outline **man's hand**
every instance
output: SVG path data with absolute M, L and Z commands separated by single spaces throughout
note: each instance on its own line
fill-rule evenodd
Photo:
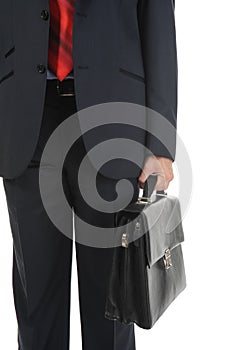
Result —
M 159 156 L 148 156 L 145 161 L 143 170 L 138 179 L 140 183 L 140 187 L 144 189 L 144 184 L 149 175 L 153 174 L 151 173 L 155 173 L 158 175 L 157 184 L 156 182 L 155 190 L 165 190 L 168 188 L 170 181 L 172 181 L 174 177 L 173 172 L 172 164 L 172 160 L 168 158 Z

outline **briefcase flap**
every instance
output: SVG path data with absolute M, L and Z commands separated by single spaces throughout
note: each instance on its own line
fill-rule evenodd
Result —
M 171 250 L 179 244 L 184 241 L 184 234 L 182 224 L 181 210 L 179 201 L 176 197 L 168 195 L 164 195 L 160 200 L 153 202 L 145 207 L 141 213 L 141 218 L 144 224 L 144 230 L 147 232 L 145 236 L 146 238 L 146 252 L 149 266 L 151 266 L 164 256 L 167 249 Z

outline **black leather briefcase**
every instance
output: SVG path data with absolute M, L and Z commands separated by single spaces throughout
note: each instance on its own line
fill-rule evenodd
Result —
M 153 192 L 156 176 L 150 175 L 143 192 L 143 197 L 139 197 L 137 202 L 132 203 L 122 210 L 116 213 L 116 233 L 121 239 L 121 246 L 117 246 L 114 250 L 113 260 L 110 278 L 106 298 L 105 313 L 105 317 L 112 320 L 117 320 L 126 324 L 135 323 L 140 327 L 146 329 L 150 329 L 180 292 L 184 290 L 186 286 L 186 278 L 181 244 L 184 240 L 180 204 L 178 198 L 168 195 L 163 191 Z

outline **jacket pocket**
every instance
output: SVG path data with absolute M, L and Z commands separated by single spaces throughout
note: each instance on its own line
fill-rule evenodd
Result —
M 13 77 L 14 72 L 12 69 L 10 72 L 6 74 L 2 77 L 0 77 L 0 84 L 4 81 L 11 77 L 12 75 Z
M 145 83 L 145 77 L 138 74 L 132 72 L 120 67 L 119 70 L 120 72 L 129 77 L 139 81 Z
M 0 59 L 0 84 L 4 81 L 13 76 L 14 72 L 13 65 L 13 61 L 12 54 L 14 53 L 15 49 L 15 47 L 13 46 L 4 53 L 4 54 Z
M 4 56 L 6 57 L 4 58 L 7 58 L 12 55 L 15 51 L 15 46 L 12 46 L 11 48 L 6 51 Z

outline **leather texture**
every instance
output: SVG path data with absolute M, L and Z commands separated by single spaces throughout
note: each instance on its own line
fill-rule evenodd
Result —
M 123 210 L 116 214 L 116 236 L 119 241 L 124 233 L 124 229 L 122 225 L 129 223 L 127 235 L 128 242 L 128 247 L 119 246 L 115 249 L 105 308 L 105 317 L 109 319 L 114 319 L 126 324 L 135 323 L 140 327 L 146 329 L 150 329 L 174 300 L 186 288 L 186 277 L 181 243 L 184 241 L 184 235 L 181 218 L 180 204 L 178 198 L 172 196 L 155 194 L 152 203 L 144 202 L 137 202 L 131 204 Z M 165 268 L 164 257 L 166 248 L 170 249 L 172 266 L 168 269 Z

